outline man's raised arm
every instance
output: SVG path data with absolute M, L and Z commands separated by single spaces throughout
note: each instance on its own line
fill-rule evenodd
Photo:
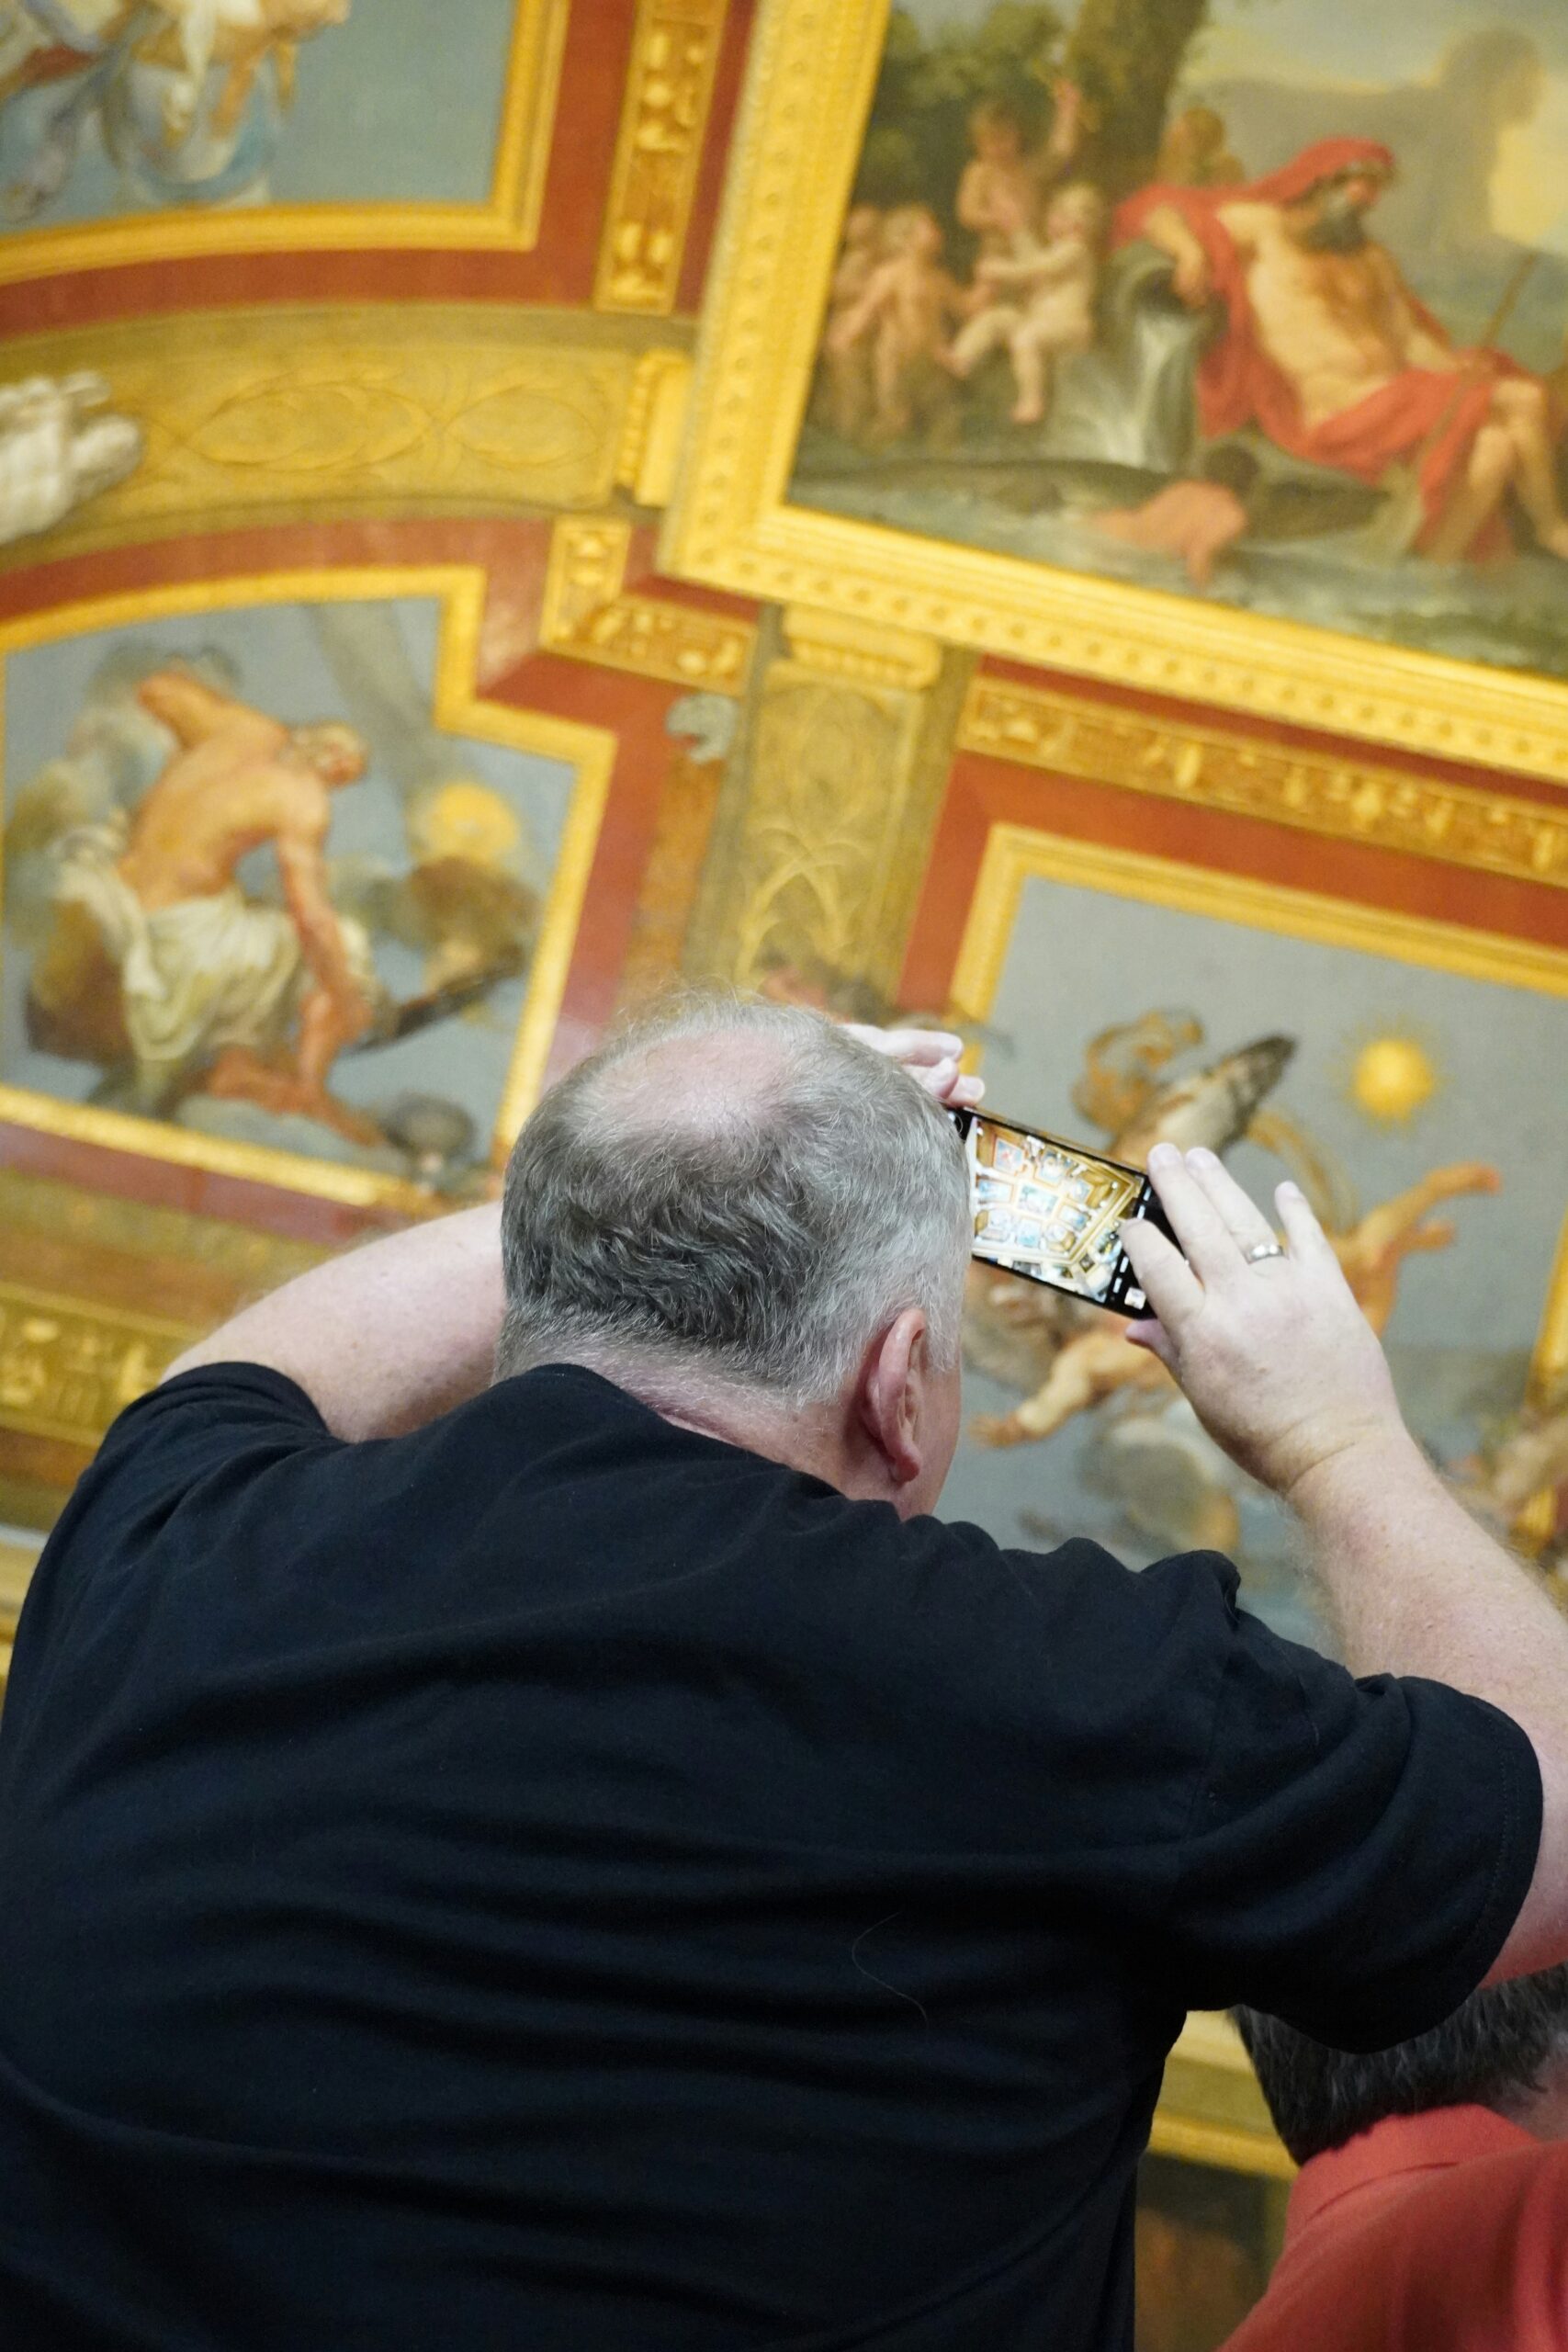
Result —
M 210 687 L 183 670 L 166 669 L 154 672 L 141 681 L 135 693 L 142 707 L 188 748 L 237 721 L 249 723 L 280 744 L 288 733 L 281 724 Z
M 489 1204 L 370 1243 L 310 1272 L 239 1314 L 174 1363 L 166 1379 L 209 1364 L 243 1363 L 273 1369 L 294 1380 L 310 1398 L 333 1435 L 350 1441 L 392 1436 L 418 1427 L 489 1385 L 503 1309 L 499 1204 Z
M 1248 1260 L 1275 1241 L 1267 1220 L 1212 1154 L 1156 1147 L 1148 1169 L 1188 1260 L 1144 1224 L 1125 1228 L 1127 1251 L 1159 1320 L 1133 1327 L 1130 1336 L 1166 1362 L 1210 1432 L 1241 1465 L 1291 1505 L 1307 1538 L 1312 1571 L 1353 1674 L 1419 1677 L 1445 1682 L 1489 1702 L 1520 1724 L 1535 1749 L 1543 1790 L 1542 1830 L 1532 1885 L 1488 1982 L 1568 1962 L 1568 1625 L 1536 1581 L 1448 1494 L 1403 1423 L 1384 1357 L 1304 1196 L 1289 1183 L 1275 1194 L 1289 1250 Z
M 353 969 L 342 926 L 330 894 L 324 855 L 327 821 L 324 810 L 283 824 L 275 838 L 275 848 L 286 904 L 313 978 L 333 1011 L 325 1065 L 308 1073 L 314 1082 L 324 1083 L 327 1069 L 338 1047 L 364 1032 L 371 1012 Z

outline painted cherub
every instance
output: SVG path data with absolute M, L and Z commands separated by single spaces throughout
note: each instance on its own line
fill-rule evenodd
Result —
M 954 202 L 958 222 L 978 238 L 980 259 L 1006 256 L 1018 232 L 1036 229 L 1046 188 L 1066 169 L 1076 153 L 1082 127 L 1082 96 L 1072 83 L 1059 79 L 1054 85 L 1055 112 L 1050 134 L 1043 146 L 1033 143 L 1023 113 L 1005 98 L 985 98 L 972 111 L 967 121 L 972 157 L 961 175 Z
M 1046 413 L 1055 362 L 1064 356 L 1089 348 L 1095 334 L 1095 307 L 1106 214 L 1103 198 L 1092 186 L 1079 180 L 1059 189 L 1047 207 L 1043 240 L 1015 215 L 1010 251 L 979 260 L 975 281 L 986 301 L 942 354 L 943 364 L 962 381 L 993 351 L 1005 345 L 1011 359 L 1017 394 L 1011 418 L 1020 424 L 1040 424 Z
M 1235 186 L 1244 181 L 1247 175 L 1238 159 L 1228 150 L 1226 128 L 1223 117 L 1211 107 L 1200 104 L 1186 107 L 1168 125 L 1161 144 L 1153 177 L 1160 184 L 1200 187 Z
M 823 416 L 829 427 L 846 439 L 854 439 L 864 425 L 873 403 L 870 342 L 863 335 L 844 342 L 839 333 L 845 321 L 859 309 L 882 254 L 884 217 L 880 209 L 868 203 L 853 206 L 845 220 L 840 255 L 829 288 L 827 322 L 823 340 Z
M 212 127 L 220 136 L 234 129 L 243 116 L 259 72 L 271 58 L 283 104 L 288 104 L 294 92 L 299 42 L 347 20 L 353 0 L 151 0 L 162 22 L 139 42 L 139 53 L 152 62 L 173 64 L 177 69 L 164 101 L 164 131 L 171 146 L 178 144 L 191 130 L 209 72 L 215 64 L 226 68 L 226 76 L 213 111 Z
M 0 12 L 0 107 L 28 88 L 59 85 L 66 94 L 39 130 L 21 171 L 0 190 L 0 216 L 29 220 L 62 192 L 75 168 L 85 130 L 118 107 L 130 76 L 143 68 L 162 77 L 162 146 L 167 154 L 185 148 L 196 126 L 204 91 L 215 67 L 222 75 L 208 126 L 221 153 L 242 126 L 259 73 L 270 61 L 280 105 L 289 105 L 296 87 L 298 47 L 303 40 L 348 20 L 353 0 L 97 0 L 91 51 L 62 43 L 52 0 L 10 0 L 10 25 Z
M 880 257 L 869 273 L 858 300 L 847 306 L 830 328 L 824 347 L 830 369 L 845 363 L 863 346 L 870 355 L 873 403 L 872 430 L 878 440 L 895 440 L 908 433 L 931 408 L 930 386 L 942 380 L 935 365 L 943 350 L 949 323 L 965 314 L 971 299 L 942 264 L 943 232 L 933 212 L 922 204 L 900 206 L 887 214 L 881 229 Z

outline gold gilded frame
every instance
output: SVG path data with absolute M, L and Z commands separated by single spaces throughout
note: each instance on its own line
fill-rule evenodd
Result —
M 1004 822 L 988 834 L 953 978 L 953 1002 L 967 1020 L 988 1019 L 1013 934 L 1024 885 L 1032 876 L 1329 945 L 1350 948 L 1463 977 L 1568 998 L 1568 950 L 1201 867 Z M 1556 1394 L 1568 1365 L 1568 1218 L 1566 1215 L 1550 1275 L 1529 1377 L 1529 1398 L 1539 1404 Z M 1528 1543 L 1551 1532 L 1539 1497 L 1516 1521 L 1515 1537 Z
M 1283 2181 L 1293 2179 L 1297 2167 L 1276 2133 L 1254 2071 L 1236 2030 L 1222 2012 L 1191 2012 L 1168 2058 L 1158 2104 L 1150 2127 L 1149 2153 Z
M 1465 927 L 1135 852 L 1056 836 L 1031 827 L 1002 822 L 988 834 L 953 976 L 953 1001 L 976 1021 L 987 1017 L 1010 946 L 1024 884 L 1033 876 L 1331 945 L 1348 947 L 1467 977 L 1568 998 L 1568 949 Z
M 662 571 L 760 599 L 807 604 L 1031 662 L 1451 759 L 1475 761 L 1568 784 L 1568 684 L 1431 655 L 826 514 L 788 503 L 787 489 L 838 239 L 883 46 L 889 0 L 763 0 L 707 307 L 686 465 L 660 550 Z
M 331 571 L 303 571 L 195 582 L 71 605 L 0 625 L 0 659 L 44 643 L 109 628 L 256 605 L 434 598 L 442 613 L 433 696 L 434 727 L 565 763 L 574 772 L 574 782 L 513 1051 L 495 1124 L 492 1150 L 503 1153 L 540 1091 L 606 803 L 617 739 L 607 729 L 485 701 L 474 690 L 487 577 L 477 566 L 385 567 Z M 0 1119 L 56 1136 L 363 1206 L 388 1206 L 427 1215 L 430 1193 L 403 1180 L 285 1151 L 197 1135 L 169 1125 L 0 1083 Z
M 537 241 L 566 37 L 570 0 L 520 0 L 508 60 L 491 189 L 483 203 L 271 204 L 253 210 L 157 211 L 0 236 L 0 284 L 134 262 L 221 254 L 349 249 L 529 251 Z

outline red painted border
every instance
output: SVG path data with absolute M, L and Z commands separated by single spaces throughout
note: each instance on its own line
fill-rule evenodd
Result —
M 1562 891 L 1400 853 L 1314 834 L 1258 820 L 1056 775 L 965 752 L 955 759 L 900 982 L 900 1001 L 909 1006 L 945 1006 L 988 835 L 998 823 L 1024 825 L 1086 842 L 1129 849 L 1208 869 L 1560 947 L 1568 930 Z

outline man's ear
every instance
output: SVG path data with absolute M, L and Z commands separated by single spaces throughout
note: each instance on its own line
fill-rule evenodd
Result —
M 901 1312 L 870 1351 L 863 1368 L 856 1402 L 861 1426 L 883 1463 L 891 1486 L 906 1486 L 919 1476 L 924 1461 L 924 1400 L 930 1368 L 928 1329 L 924 1312 L 911 1307 Z

